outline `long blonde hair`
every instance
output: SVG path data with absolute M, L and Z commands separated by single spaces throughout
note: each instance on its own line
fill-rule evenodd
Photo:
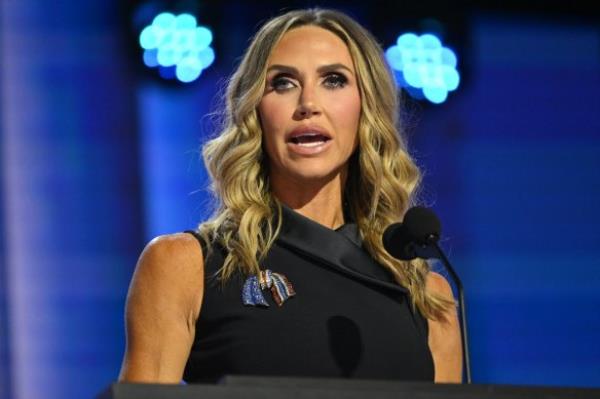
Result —
M 229 81 L 226 93 L 226 105 L 222 131 L 218 136 L 206 143 L 203 150 L 205 163 L 212 180 L 211 188 L 217 200 L 217 208 L 212 218 L 200 225 L 200 232 L 208 242 L 217 242 L 226 249 L 227 254 L 219 275 L 224 282 L 237 271 L 250 275 L 259 273 L 261 262 L 277 237 L 281 216 L 281 206 L 271 193 L 266 161 L 262 146 L 262 130 L 256 110 L 264 92 L 267 62 L 272 50 L 286 32 L 299 26 L 312 25 L 327 29 L 341 38 L 347 45 L 355 66 L 361 98 L 361 113 L 358 131 L 359 147 L 350 160 L 344 198 L 352 217 L 357 223 L 365 248 L 375 260 L 392 272 L 397 282 L 409 290 L 413 303 L 426 318 L 438 319 L 453 302 L 448 299 L 428 292 L 425 288 L 428 265 L 423 261 L 402 262 L 389 255 L 383 246 L 382 235 L 386 227 L 400 220 L 413 201 L 414 195 L 420 181 L 420 172 L 406 150 L 406 144 L 400 134 L 398 93 L 393 77 L 384 60 L 381 48 L 369 32 L 352 19 L 341 12 L 323 9 L 294 10 L 270 20 L 262 26 L 253 39 L 239 66 Z

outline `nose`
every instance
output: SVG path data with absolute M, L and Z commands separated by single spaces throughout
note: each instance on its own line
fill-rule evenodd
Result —
M 314 89 L 308 87 L 304 87 L 301 92 L 299 97 L 298 102 L 297 108 L 295 114 L 298 119 L 302 119 L 309 118 L 315 115 L 317 115 L 321 112 L 317 97 Z

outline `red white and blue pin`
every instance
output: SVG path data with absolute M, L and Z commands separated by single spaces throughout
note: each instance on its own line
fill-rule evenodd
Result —
M 296 294 L 289 280 L 282 274 L 273 272 L 268 269 L 260 272 L 258 276 L 252 276 L 246 279 L 242 291 L 242 300 L 244 305 L 253 306 L 270 307 L 262 294 L 262 290 L 269 288 L 275 301 L 279 307 L 288 299 Z

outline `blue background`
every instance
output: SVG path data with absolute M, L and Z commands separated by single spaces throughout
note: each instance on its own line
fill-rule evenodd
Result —
M 463 79 L 458 91 L 439 107 L 408 101 L 409 143 L 425 174 L 424 201 L 438 212 L 444 224 L 443 245 L 466 286 L 473 378 L 477 383 L 583 386 L 600 386 L 600 177 L 600 34 L 597 14 L 576 3 L 561 7 L 549 3 L 543 10 L 506 5 L 494 8 L 481 4 L 466 8 L 428 1 L 394 7 L 378 2 L 264 2 L 259 6 L 244 2 L 188 2 L 186 7 L 215 32 L 216 63 L 191 86 L 164 83 L 143 68 L 134 38 L 150 8 L 140 10 L 136 2 L 97 0 L 79 2 L 7 0 L 0 3 L 0 160 L 2 164 L 0 207 L 0 398 L 89 398 L 117 378 L 124 347 L 123 305 L 137 256 L 151 237 L 193 227 L 206 216 L 209 202 L 199 146 L 213 127 L 208 113 L 217 109 L 219 92 L 258 24 L 287 6 L 334 5 L 350 13 L 371 30 L 385 47 L 422 17 L 433 16 L 446 23 L 448 43 L 457 50 Z

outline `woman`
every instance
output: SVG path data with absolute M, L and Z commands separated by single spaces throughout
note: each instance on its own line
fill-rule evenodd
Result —
M 461 357 L 460 336 L 451 289 L 443 277 L 429 271 L 426 262 L 400 262 L 384 251 L 381 239 L 385 227 L 400 220 L 410 204 L 420 176 L 397 132 L 398 104 L 395 85 L 376 40 L 357 23 L 340 12 L 320 9 L 293 11 L 268 21 L 258 32 L 229 83 L 225 126 L 220 135 L 205 145 L 204 156 L 220 206 L 212 219 L 200 225 L 199 233 L 166 235 L 153 240 L 142 253 L 129 291 L 126 311 L 127 347 L 120 376 L 121 381 L 178 383 L 182 378 L 188 382 L 213 381 L 226 374 L 380 378 L 461 382 Z

